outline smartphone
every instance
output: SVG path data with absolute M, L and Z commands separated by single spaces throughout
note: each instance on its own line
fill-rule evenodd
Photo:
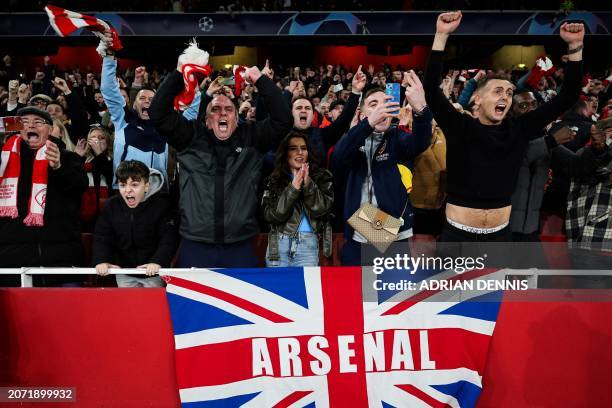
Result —
M 222 85 L 233 86 L 235 85 L 235 79 L 232 77 L 228 78 L 225 78 L 221 81 Z
M 398 105 L 398 110 L 390 113 L 397 114 L 399 114 L 400 94 L 400 84 L 398 83 L 387 83 L 385 86 L 385 94 L 390 96 L 391 94 L 392 98 L 389 102 L 396 102 Z
M 336 84 L 333 89 L 334 93 L 336 93 L 343 90 L 343 86 L 340 82 L 339 84 Z

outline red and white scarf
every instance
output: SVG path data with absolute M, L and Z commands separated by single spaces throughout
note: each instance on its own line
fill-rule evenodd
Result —
M 526 81 L 526 82 L 530 87 L 535 89 L 542 78 L 553 75 L 556 70 L 551 60 L 547 56 L 542 56 L 536 60 L 536 64 L 532 69 Z
M 185 87 L 174 99 L 174 106 L 176 110 L 182 111 L 191 105 L 195 97 L 196 91 L 199 86 L 198 77 L 194 74 L 198 73 L 209 76 L 212 71 L 211 67 L 207 65 L 203 66 L 195 64 L 184 64 L 181 69 L 183 76 Z
M 206 51 L 200 49 L 194 37 L 188 46 L 179 57 L 178 61 L 184 82 L 184 89 L 174 98 L 174 106 L 176 110 L 184 110 L 191 105 L 196 95 L 196 91 L 199 87 L 198 74 L 208 76 L 212 73 L 212 68 L 208 65 L 209 55 Z
M 21 138 L 18 134 L 9 138 L 4 145 L 1 152 L 0 173 L 0 217 L 18 218 L 17 198 L 18 184 L 20 172 L 20 158 Z M 46 145 L 42 145 L 36 152 L 33 166 L 31 194 L 29 204 L 29 211 L 23 222 L 28 226 L 44 226 L 44 213 L 46 200 L 48 173 L 48 162 L 45 157 L 46 149 Z
M 102 33 L 107 30 L 112 31 L 112 47 L 113 51 L 121 51 L 123 47 L 116 30 L 106 22 L 95 17 L 71 11 L 52 5 L 47 5 L 45 8 L 49 18 L 50 24 L 59 36 L 64 37 L 69 35 L 81 28 L 89 30 L 94 33 Z
M 241 95 L 245 82 L 245 78 L 244 77 L 246 69 L 246 67 L 244 66 L 238 65 L 234 65 L 233 67 L 233 71 L 235 82 L 235 91 L 234 93 L 237 98 Z

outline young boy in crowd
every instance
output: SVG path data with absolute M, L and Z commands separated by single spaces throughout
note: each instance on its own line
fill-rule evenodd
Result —
M 141 161 L 131 160 L 122 162 L 117 168 L 116 173 L 120 194 L 108 199 L 96 225 L 93 243 L 93 262 L 99 275 L 108 275 L 109 268 L 141 268 L 146 270 L 146 276 L 121 274 L 116 275 L 117 285 L 121 287 L 163 287 L 163 280 L 157 275 L 161 267 L 169 267 L 177 248 L 178 234 L 171 216 L 170 201 L 166 195 L 158 193 L 164 182 L 162 174 L 154 169 L 150 169 Z

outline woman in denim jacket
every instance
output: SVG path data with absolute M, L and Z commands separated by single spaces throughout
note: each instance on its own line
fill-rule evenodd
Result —
M 262 202 L 264 218 L 271 225 L 266 256 L 266 266 L 317 266 L 319 261 L 319 249 L 318 234 L 323 233 L 324 256 L 331 256 L 331 227 L 329 222 L 332 213 L 333 197 L 332 175 L 328 170 L 318 167 L 309 141 L 306 135 L 292 131 L 281 143 L 277 151 L 275 169 L 267 180 Z

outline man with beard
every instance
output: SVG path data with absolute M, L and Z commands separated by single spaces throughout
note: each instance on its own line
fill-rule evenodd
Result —
M 475 241 L 510 242 L 512 238 L 509 222 L 511 210 L 511 199 L 520 166 L 531 135 L 535 134 L 569 108 L 579 97 L 582 73 L 582 55 L 584 28 L 582 24 L 564 23 L 560 29 L 560 36 L 569 46 L 565 82 L 558 96 L 534 110 L 515 119 L 506 117 L 512 103 L 514 85 L 505 79 L 490 77 L 483 79 L 478 85 L 474 100 L 479 112 L 478 119 L 457 112 L 439 88 L 443 53 L 448 36 L 458 27 L 461 20 L 461 12 L 442 13 L 438 18 L 435 37 L 424 82 L 426 98 L 436 120 L 447 138 L 448 202 L 446 209 L 446 222 L 440 240 L 444 242 L 471 242 Z
M 320 128 L 311 126 L 313 119 L 313 106 L 310 100 L 304 97 L 299 97 L 294 99 L 292 104 L 293 124 L 295 130 L 306 133 L 313 146 L 318 162 L 324 165 L 326 155 L 329 148 L 333 147 L 336 143 L 349 128 L 352 119 L 358 106 L 361 93 L 367 82 L 366 76 L 361 70 L 361 65 L 352 79 L 352 89 L 351 94 L 346 102 L 342 111 L 332 123 L 328 127 Z
M 2 148 L 0 163 L 0 268 L 36 267 L 60 267 L 83 266 L 83 253 L 79 224 L 79 213 L 81 196 L 87 187 L 88 181 L 79 156 L 58 146 L 55 138 L 49 138 L 53 121 L 48 112 L 34 107 L 23 107 L 18 111 L 23 127 L 20 134 L 9 137 Z M 33 282 L 37 286 L 51 286 L 55 285 L 78 286 L 83 277 L 76 275 L 36 275 Z M 0 284 L 13 286 L 19 282 L 17 278 L 8 283 L 4 277 Z
M 257 192 L 264 153 L 275 147 L 291 128 L 291 114 L 282 93 L 271 80 L 256 67 L 246 68 L 244 75 L 247 82 L 256 86 L 270 116 L 263 120 L 238 125 L 238 115 L 235 105 L 226 95 L 209 89 L 203 99 L 201 108 L 205 113 L 201 120 L 188 120 L 174 110 L 173 99 L 185 88 L 181 72 L 182 64 L 180 57 L 177 70 L 168 75 L 165 81 L 161 84 L 150 108 L 151 119 L 156 128 L 178 152 L 177 158 L 180 165 L 180 199 L 179 204 L 181 216 L 180 232 L 182 239 L 178 262 L 178 267 L 253 267 L 257 265 L 252 239 L 259 231 L 256 215 L 258 208 Z

